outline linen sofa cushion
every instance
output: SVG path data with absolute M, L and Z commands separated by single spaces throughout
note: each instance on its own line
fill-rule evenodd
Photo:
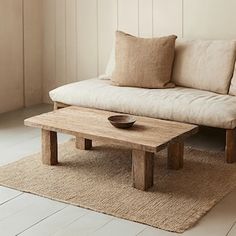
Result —
M 201 40 L 177 40 L 176 45 L 176 52 L 174 65 L 173 72 L 173 77 L 172 81 L 177 85 L 192 88 L 206 90 L 222 94 L 228 94 L 229 89 L 230 81 L 232 77 L 233 69 L 235 61 L 235 49 L 236 45 L 234 41 L 220 40 L 213 41 Z
M 110 80 L 91 79 L 60 87 L 50 92 L 50 96 L 53 101 L 64 103 L 64 104 L 101 109 L 112 111 L 163 119 L 209 126 L 215 127 L 232 129 L 236 127 L 236 96 L 222 95 L 207 91 L 199 90 L 188 88 L 178 87 L 170 89 L 147 89 L 127 87 L 119 87 L 111 85 Z
M 105 73 L 103 77 L 103 79 L 112 79 L 112 75 L 114 71 L 115 67 L 115 44 L 114 44 L 110 55 L 109 60 L 106 67 Z
M 112 76 L 112 80 L 115 85 L 122 86 L 126 86 L 148 88 L 161 88 L 173 86 L 170 82 L 174 57 L 176 36 L 170 36 L 158 38 L 149 39 L 139 38 L 118 31 L 116 34 L 115 70 Z
M 233 77 L 231 81 L 231 83 L 229 93 L 231 95 L 236 96 L 236 62 L 235 65 Z

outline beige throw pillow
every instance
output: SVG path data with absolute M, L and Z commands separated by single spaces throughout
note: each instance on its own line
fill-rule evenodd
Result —
M 135 37 L 131 35 L 123 33 L 118 31 L 116 34 L 116 44 L 115 59 L 116 57 L 115 71 L 113 72 L 112 79 L 113 84 L 120 86 L 140 87 L 145 88 L 159 88 L 174 87 L 174 84 L 170 83 L 175 51 L 175 43 L 177 36 L 170 36 L 158 38 L 147 39 Z

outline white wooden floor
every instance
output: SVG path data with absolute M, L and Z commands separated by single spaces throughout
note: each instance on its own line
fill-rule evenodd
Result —
M 17 235 L 42 236 L 56 235 L 57 236 L 81 236 L 85 235 L 100 236 L 131 236 L 135 235 L 144 236 L 173 236 L 178 234 L 163 231 L 143 225 L 109 216 L 58 202 L 50 200 L 37 196 L 3 187 L 0 187 L 0 236 Z M 17 160 L 23 157 L 34 153 L 40 151 L 40 132 L 36 129 L 24 127 L 23 120 L 28 117 L 50 110 L 52 108 L 47 105 L 40 105 L 32 108 L 24 109 L 6 114 L 0 115 L 0 166 Z M 236 190 L 221 202 L 211 211 L 194 227 L 183 234 L 185 236 L 236 236 Z M 219 149 L 223 149 L 223 137 L 219 132 L 213 133 L 205 131 L 201 134 L 196 136 L 188 141 L 189 144 L 203 148 Z M 64 142 L 71 137 L 60 134 L 59 138 L 60 142 Z

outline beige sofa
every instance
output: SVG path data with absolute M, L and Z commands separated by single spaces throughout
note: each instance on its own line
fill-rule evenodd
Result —
M 100 77 L 66 85 L 58 88 L 50 92 L 50 96 L 56 108 L 68 105 L 82 106 L 143 116 L 189 123 L 206 126 L 221 128 L 226 130 L 226 162 L 231 163 L 236 161 L 236 66 L 235 62 L 236 58 L 236 45 L 235 41 L 203 41 L 177 40 L 175 60 L 173 68 L 172 81 L 176 84 L 176 88 L 164 89 L 148 89 L 113 86 L 109 79 L 114 68 L 114 52 L 112 55 L 108 66 L 106 75 Z

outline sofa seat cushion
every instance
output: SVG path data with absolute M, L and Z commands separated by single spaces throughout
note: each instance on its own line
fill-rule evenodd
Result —
M 181 86 L 192 88 L 205 90 L 214 92 L 222 94 L 228 94 L 231 78 L 232 78 L 235 61 L 235 57 L 236 45 L 235 41 L 219 40 L 212 41 L 208 40 L 185 40 L 181 39 L 176 41 L 176 47 L 175 60 L 172 79 L 175 84 Z
M 50 96 L 53 101 L 71 105 L 94 108 L 143 116 L 189 123 L 222 128 L 231 129 L 236 128 L 236 97 L 228 95 L 221 95 L 211 92 L 180 87 L 165 89 L 149 89 L 113 86 L 109 80 L 92 79 L 70 84 L 60 87 L 50 92 Z

